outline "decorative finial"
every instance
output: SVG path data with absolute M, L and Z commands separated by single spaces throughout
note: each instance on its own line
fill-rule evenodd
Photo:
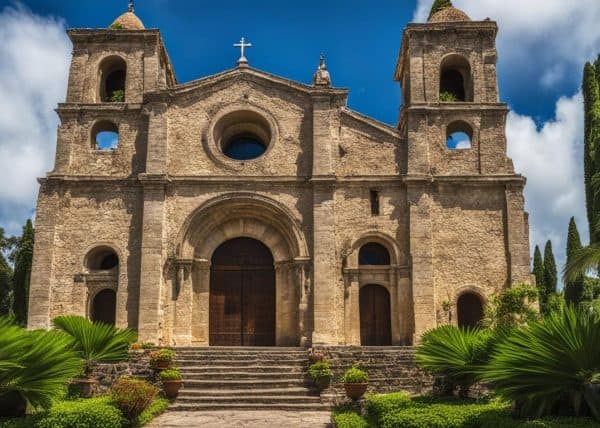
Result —
M 331 87 L 331 78 L 326 66 L 325 62 L 325 58 L 324 54 L 320 54 L 320 62 L 318 68 L 313 77 L 313 85 L 323 87 Z
M 134 11 L 134 1 L 132 0 L 130 0 L 128 6 L 128 12 L 129 12 L 133 13 Z
M 239 47 L 241 51 L 241 53 L 240 57 L 237 62 L 238 67 L 243 67 L 248 65 L 248 61 L 246 57 L 245 56 L 245 48 L 253 47 L 251 43 L 246 43 L 244 37 L 242 37 L 240 41 L 240 42 L 234 44 L 233 47 Z

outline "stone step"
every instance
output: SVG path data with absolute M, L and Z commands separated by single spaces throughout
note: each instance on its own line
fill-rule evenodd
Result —
M 205 379 L 201 380 L 189 379 L 184 379 L 184 387 L 191 389 L 268 389 L 277 388 L 300 387 L 304 386 L 309 387 L 313 385 L 308 381 L 302 378 L 294 377 L 296 378 L 284 379 L 270 379 L 266 380 L 260 379 L 245 379 L 241 380 Z
M 237 371 L 225 373 L 219 372 L 189 373 L 184 371 L 182 374 L 184 381 L 193 380 L 233 380 L 240 379 L 238 380 L 253 379 L 266 380 L 273 379 L 271 380 L 284 379 L 295 379 L 304 378 L 304 374 L 295 372 L 260 372 L 252 370 L 248 370 L 246 371 Z
M 255 396 L 205 396 L 207 397 L 189 396 L 180 393 L 177 399 L 177 403 L 216 404 L 274 404 L 295 403 L 310 404 L 308 403 L 318 404 L 322 403 L 320 397 L 307 395 L 303 396 L 291 395 L 293 396 L 271 396 L 267 395 Z
M 299 395 L 304 396 L 309 395 L 318 396 L 317 392 L 305 387 L 270 388 L 254 389 L 189 389 L 185 386 L 180 392 L 180 396 L 211 396 L 218 397 L 223 396 L 227 397 L 236 396 L 259 396 L 263 395 L 274 396 L 282 396 Z
M 300 359 L 261 359 L 263 360 L 255 359 L 221 359 L 187 358 L 182 358 L 178 357 L 173 360 L 174 365 L 181 366 L 185 365 L 190 366 L 197 366 L 201 365 L 212 366 L 225 366 L 232 365 L 236 366 L 243 365 L 256 365 L 260 364 L 269 365 L 281 365 L 279 364 L 304 366 L 308 367 L 308 361 L 306 358 Z
M 306 371 L 306 367 L 299 365 L 236 365 L 211 366 L 186 366 L 181 368 L 181 372 L 184 374 L 213 373 L 229 373 L 234 371 L 245 370 L 260 373 L 272 373 L 278 371 L 282 371 L 288 373 L 303 373 Z
M 214 403 L 199 404 L 195 403 L 178 403 L 176 402 L 169 407 L 169 411 L 200 411 L 204 410 L 219 411 L 247 410 L 264 411 L 276 410 L 289 411 L 327 411 L 331 408 L 329 405 L 322 403 L 270 403 L 266 404 L 252 403 L 224 403 L 220 404 Z
M 277 352 L 307 352 L 309 348 L 301 347 L 289 347 L 267 346 L 194 346 L 190 347 L 171 347 L 171 349 L 177 352 L 182 351 L 195 351 L 218 352 L 230 351 L 249 352 L 266 352 L 270 353 Z

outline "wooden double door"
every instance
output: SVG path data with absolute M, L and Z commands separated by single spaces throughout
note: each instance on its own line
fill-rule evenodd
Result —
M 384 287 L 377 285 L 366 285 L 361 288 L 359 296 L 360 302 L 360 317 L 361 345 L 366 346 L 391 346 L 391 320 L 390 297 L 389 293 Z
M 214 346 L 275 346 L 275 274 L 272 254 L 268 248 L 259 241 L 249 238 L 236 238 L 223 243 L 214 253 L 211 261 L 209 331 L 209 345 Z

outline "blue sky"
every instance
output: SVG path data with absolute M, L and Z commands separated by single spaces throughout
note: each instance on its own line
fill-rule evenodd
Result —
M 400 88 L 392 79 L 404 27 L 409 21 L 423 22 L 433 0 L 400 1 L 310 0 L 299 2 L 250 1 L 201 2 L 166 0 L 138 0 L 135 11 L 148 28 L 160 28 L 179 81 L 184 82 L 232 68 L 239 54 L 231 45 L 244 35 L 255 46 L 246 53 L 251 66 L 301 82 L 309 82 L 323 51 L 335 86 L 350 88 L 349 107 L 389 124 L 395 125 L 399 112 Z M 475 19 L 490 18 L 499 22 L 498 50 L 499 54 L 498 72 L 501 97 L 511 108 L 507 125 L 508 148 L 517 170 L 528 177 L 526 196 L 531 225 L 532 245 L 552 238 L 560 267 L 564 255 L 565 235 L 569 217 L 575 215 L 585 240 L 586 233 L 581 164 L 582 116 L 580 88 L 582 65 L 600 53 L 600 1 L 593 0 L 454 0 L 454 4 Z M 35 178 L 52 169 L 58 120 L 53 111 L 57 103 L 64 100 L 71 44 L 63 33 L 66 28 L 88 27 L 105 28 L 127 8 L 127 0 L 30 0 L 20 2 L 0 0 L 0 112 L 0 183 L 0 225 L 13 235 L 33 212 L 37 190 Z

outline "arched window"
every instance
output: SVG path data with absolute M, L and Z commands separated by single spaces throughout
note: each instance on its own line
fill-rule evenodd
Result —
M 108 121 L 101 121 L 96 123 L 92 129 L 92 148 L 99 150 L 113 150 L 117 148 L 119 143 L 119 132 L 118 127 L 115 123 Z
M 463 121 L 455 121 L 448 125 L 446 135 L 446 142 L 447 148 L 452 149 L 468 149 L 472 147 L 472 143 L 473 133 L 472 127 L 467 123 Z
M 440 101 L 445 102 L 464 102 L 473 100 L 471 85 L 471 68 L 467 59 L 460 55 L 450 55 L 442 61 L 440 72 Z
M 87 254 L 86 261 L 86 266 L 89 271 L 111 271 L 118 268 L 119 264 L 119 259 L 117 254 L 111 248 L 102 246 L 94 249 Z
M 105 59 L 102 63 L 99 70 L 100 76 L 100 100 L 103 102 L 125 102 L 127 67 L 125 61 L 121 58 L 117 56 L 113 56 Z
M 93 298 L 91 304 L 90 319 L 95 322 L 100 322 L 113 325 L 115 324 L 116 314 L 116 292 L 111 289 L 104 289 L 97 293 Z
M 360 248 L 359 255 L 359 265 L 391 265 L 390 256 L 388 251 L 383 245 L 376 243 L 367 243 Z
M 466 328 L 473 328 L 479 325 L 484 316 L 482 299 L 476 294 L 471 292 L 467 292 L 459 296 L 457 303 L 457 318 L 459 327 Z

